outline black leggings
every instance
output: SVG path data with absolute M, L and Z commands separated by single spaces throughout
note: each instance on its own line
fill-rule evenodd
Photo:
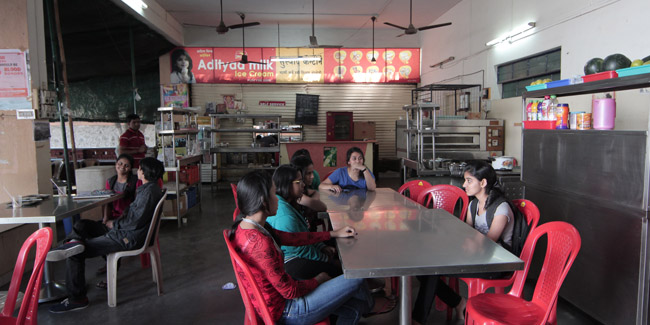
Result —
M 333 278 L 343 274 L 341 266 L 336 262 L 323 262 L 300 258 L 296 258 L 285 263 L 285 270 L 290 276 L 296 280 L 305 280 L 314 278 L 317 275 L 322 272 L 326 272 L 329 276 Z
M 449 307 L 454 308 L 461 302 L 461 297 L 443 281 L 442 281 L 438 275 L 428 275 L 426 276 L 417 276 L 420 286 L 417 297 L 414 303 L 412 318 L 421 324 L 426 324 L 428 318 L 436 295 Z M 493 273 L 464 274 L 448 275 L 448 277 L 478 278 L 489 279 L 493 279 L 504 278 L 512 274 L 512 272 L 497 272 Z

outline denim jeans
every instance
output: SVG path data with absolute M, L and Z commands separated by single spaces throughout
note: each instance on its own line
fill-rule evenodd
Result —
M 290 325 L 305 324 L 314 324 L 325 319 L 330 315 L 338 315 L 337 324 L 356 324 L 362 316 L 372 310 L 374 301 L 364 279 L 345 279 L 342 275 L 321 284 L 312 292 L 302 297 L 287 300 L 283 314 L 277 323 Z

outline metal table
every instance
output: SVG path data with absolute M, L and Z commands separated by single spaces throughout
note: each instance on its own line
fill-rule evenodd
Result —
M 359 233 L 357 238 L 338 238 L 337 242 L 345 278 L 367 278 L 400 276 L 400 324 L 411 324 L 411 276 L 419 275 L 454 274 L 511 271 L 523 268 L 524 262 L 445 210 L 424 208 L 403 197 L 391 189 L 379 189 L 373 202 L 366 208 L 358 213 L 350 210 L 348 206 L 338 204 L 334 201 L 327 201 L 330 219 L 335 229 L 348 225 L 353 226 Z
M 17 208 L 13 209 L 4 204 L 0 208 L 0 224 L 15 224 L 38 223 L 40 229 L 49 224 L 53 224 L 66 218 L 94 208 L 99 207 L 116 200 L 122 198 L 125 194 L 118 194 L 106 198 L 92 199 L 74 199 L 70 197 L 58 197 L 48 198 L 36 205 Z M 44 264 L 44 283 L 42 284 L 39 302 L 47 302 L 59 299 L 65 296 L 65 287 L 52 280 L 49 268 L 47 263 Z M 54 226 L 55 236 L 56 239 L 56 226 Z

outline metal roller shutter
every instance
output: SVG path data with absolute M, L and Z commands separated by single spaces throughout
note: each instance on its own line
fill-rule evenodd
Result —
M 222 102 L 222 95 L 234 95 L 245 105 L 248 114 L 272 113 L 282 115 L 282 121 L 294 122 L 296 93 L 320 95 L 318 118 L 318 126 L 304 126 L 304 141 L 325 141 L 326 127 L 326 111 L 354 111 L 354 121 L 374 121 L 376 125 L 376 132 L 380 158 L 395 158 L 395 121 L 404 115 L 403 106 L 411 103 L 411 91 L 416 85 L 347 84 L 329 85 L 299 84 L 266 85 L 244 84 L 240 85 L 218 84 L 193 84 L 191 91 L 191 95 L 193 106 L 205 107 L 206 102 Z M 220 141 L 228 142 L 234 145 L 245 145 L 250 143 L 250 139 L 246 137 L 224 134 Z M 277 107 L 259 106 L 259 101 L 286 101 L 286 107 Z

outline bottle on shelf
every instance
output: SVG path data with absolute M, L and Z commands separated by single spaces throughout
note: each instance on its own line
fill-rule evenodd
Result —
M 546 95 L 548 96 L 544 96 L 544 100 L 541 103 L 541 109 L 538 108 L 538 112 L 540 112 L 539 120 L 548 120 L 548 111 L 550 103 L 550 96 Z
M 551 95 L 550 98 L 550 102 L 548 108 L 547 114 L 548 120 L 557 120 L 557 116 L 556 111 L 558 103 L 557 96 L 555 95 Z

